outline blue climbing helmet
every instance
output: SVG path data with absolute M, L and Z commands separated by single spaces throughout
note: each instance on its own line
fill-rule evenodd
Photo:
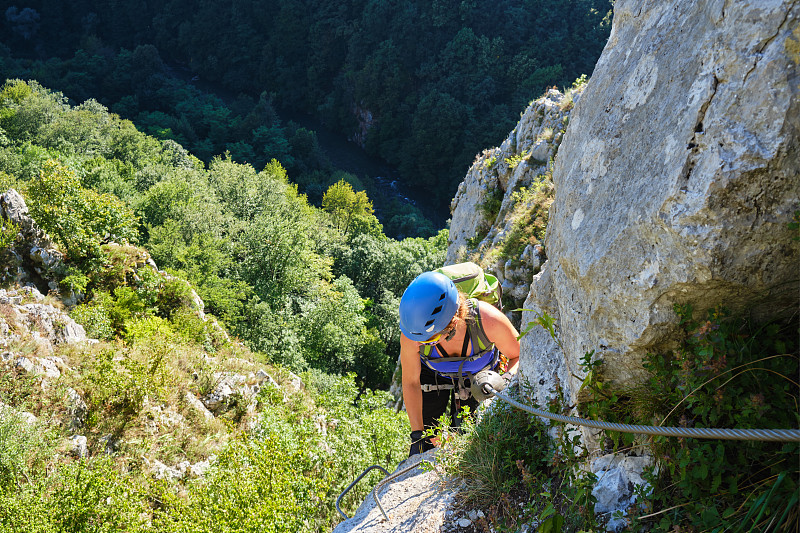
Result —
M 402 332 L 407 338 L 416 341 L 426 341 L 439 332 L 446 328 L 457 311 L 459 306 L 459 299 L 458 290 L 452 280 L 440 272 L 425 272 L 413 280 L 402 296 L 399 307 L 399 325 Z

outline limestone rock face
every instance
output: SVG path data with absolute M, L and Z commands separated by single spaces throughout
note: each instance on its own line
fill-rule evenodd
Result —
M 545 257 L 541 246 L 530 245 L 511 257 L 499 251 L 517 224 L 524 223 L 513 216 L 515 205 L 525 200 L 514 194 L 542 179 L 548 174 L 548 168 L 558 151 L 572 106 L 580 97 L 582 87 L 563 94 L 555 89 L 549 90 L 545 95 L 531 103 L 521 116 L 517 125 L 500 147 L 485 151 L 477 156 L 451 203 L 452 218 L 446 264 L 452 264 L 464 261 L 475 261 L 498 277 L 503 285 L 504 294 L 521 304 L 527 295 L 532 277 L 538 270 Z M 494 202 L 498 208 L 493 210 L 485 206 Z
M 522 340 L 522 369 L 543 405 L 554 393 L 557 379 L 573 403 L 583 375 L 578 362 L 588 350 L 604 359 L 607 378 L 618 384 L 636 383 L 643 375 L 641 360 L 646 353 L 670 347 L 677 326 L 674 303 L 690 303 L 699 311 L 721 304 L 736 310 L 747 303 L 767 303 L 755 312 L 773 313 L 797 308 L 798 246 L 788 225 L 800 203 L 800 162 L 798 158 L 800 64 L 800 2 L 789 0 L 678 0 L 664 1 L 616 0 L 612 34 L 589 83 L 573 112 L 552 173 L 556 190 L 545 241 L 548 258 L 524 305 L 555 317 L 564 351 L 539 327 Z M 522 323 L 535 319 L 534 313 L 525 313 Z
M 0 280 L 7 284 L 20 284 L 33 283 L 43 293 L 58 289 L 58 279 L 64 275 L 63 253 L 58 251 L 47 235 L 40 229 L 29 215 L 27 206 L 22 196 L 13 188 L 0 195 L 0 215 L 4 224 L 11 222 L 18 228 L 19 237 L 13 246 L 0 252 Z
M 63 343 L 72 344 L 88 341 L 84 328 L 60 309 L 44 302 L 45 298 L 35 287 L 21 287 L 8 289 L 0 289 L 0 305 L 4 306 L 5 316 L 0 317 L 0 347 L 7 347 L 28 334 L 48 352 L 52 351 L 52 346 Z M 56 364 L 51 362 L 44 366 L 53 366 L 53 371 L 57 372 Z

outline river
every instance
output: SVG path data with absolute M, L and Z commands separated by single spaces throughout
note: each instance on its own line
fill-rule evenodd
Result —
M 364 182 L 366 187 L 379 193 L 371 198 L 376 210 L 376 217 L 381 218 L 383 205 L 395 199 L 406 205 L 418 207 L 437 229 L 444 228 L 450 216 L 449 205 L 436 205 L 430 199 L 430 195 L 424 191 L 414 190 L 404 185 L 399 171 L 380 158 L 367 154 L 359 145 L 350 141 L 343 135 L 328 128 L 313 116 L 294 110 L 275 110 L 284 124 L 290 121 L 315 132 L 321 149 L 331 162 L 333 167 L 355 175 Z M 228 104 L 237 96 L 219 84 L 202 79 L 181 65 L 169 64 L 168 73 L 206 93 L 214 94 Z

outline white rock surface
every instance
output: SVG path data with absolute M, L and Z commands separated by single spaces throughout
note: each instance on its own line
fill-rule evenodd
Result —
M 184 478 L 186 469 L 182 470 L 176 467 L 171 467 L 156 459 L 152 460 L 145 460 L 145 464 L 149 467 L 151 475 L 156 479 L 175 480 L 179 480 Z
M 438 475 L 432 471 L 425 472 L 420 468 L 416 468 L 384 486 L 378 495 L 382 505 L 390 519 L 387 523 L 371 495 L 366 498 L 353 517 L 342 522 L 334 529 L 334 533 L 406 533 L 412 531 L 416 533 L 438 533 L 446 519 L 445 514 L 448 506 L 453 500 L 453 494 L 449 492 L 439 492 L 440 484 Z M 399 465 L 395 473 L 424 459 L 430 460 L 433 456 L 433 450 L 424 454 L 416 455 Z
M 82 435 L 75 435 L 70 438 L 70 454 L 76 457 L 84 459 L 88 458 L 89 454 L 87 442 L 87 438 Z
M 201 400 L 196 397 L 193 393 L 187 391 L 185 395 L 185 399 L 190 406 L 205 418 L 205 420 L 209 421 L 214 419 L 214 415 L 208 410 Z
M 14 223 L 19 229 L 21 236 L 13 248 L 0 251 L 4 256 L 3 266 L 0 270 L 0 280 L 6 284 L 16 283 L 22 285 L 33 283 L 42 291 L 47 292 L 58 288 L 57 280 L 64 269 L 62 253 L 58 251 L 48 237 L 35 223 L 30 217 L 27 206 L 23 198 L 17 191 L 11 189 L 0 195 L 0 217 Z
M 479 263 L 500 280 L 507 304 L 512 298 L 516 307 L 523 302 L 528 293 L 532 276 L 537 273 L 544 259 L 544 249 L 538 245 L 524 249 L 520 257 L 502 257 L 497 263 L 489 257 L 497 258 L 500 249 L 519 221 L 512 216 L 514 208 L 523 199 L 515 193 L 541 179 L 559 149 L 562 131 L 566 126 L 570 112 L 570 106 L 565 105 L 567 96 L 552 88 L 545 95 L 531 103 L 522 115 L 517 125 L 500 147 L 485 151 L 478 156 L 460 185 L 451 205 L 452 216 L 446 264 L 451 264 L 469 260 Z M 483 205 L 494 196 L 502 198 L 499 210 L 493 220 L 488 220 Z M 571 97 L 576 98 L 582 89 L 577 89 Z M 476 238 L 484 236 L 480 243 L 475 243 Z
M 69 425 L 70 428 L 77 429 L 82 427 L 88 413 L 88 407 L 78 392 L 72 388 L 67 388 L 67 409 L 71 419 Z
M 0 403 L 0 419 L 16 417 L 28 424 L 31 425 L 35 424 L 38 420 L 36 416 L 31 413 L 26 411 L 22 411 L 1 402 Z
M 622 512 L 624 516 L 631 505 L 635 504 L 638 498 L 634 491 L 637 486 L 646 491 L 650 491 L 650 486 L 642 477 L 644 471 L 653 464 L 652 458 L 647 456 L 638 457 L 609 454 L 593 460 L 591 464 L 591 471 L 598 477 L 592 493 L 596 497 L 595 512 L 607 520 L 606 525 L 607 530 L 618 531 L 626 525 L 625 519 L 613 518 L 613 514 L 618 511 Z

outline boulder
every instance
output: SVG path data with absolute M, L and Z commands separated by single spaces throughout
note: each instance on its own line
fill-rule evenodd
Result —
M 552 173 L 556 191 L 545 239 L 548 261 L 532 284 L 525 306 L 535 311 L 523 314 L 523 325 L 545 311 L 556 320 L 563 350 L 539 327 L 522 340 L 521 369 L 535 387 L 538 401 L 553 395 L 558 384 L 564 386 L 567 403 L 574 403 L 584 374 L 579 361 L 590 350 L 604 360 L 605 379 L 618 385 L 636 385 L 644 378 L 643 355 L 673 347 L 679 338 L 674 303 L 691 304 L 697 312 L 722 304 L 735 311 L 752 304 L 755 317 L 797 312 L 798 246 L 788 225 L 800 202 L 798 66 L 800 62 L 800 4 L 786 0 L 686 0 L 656 1 L 616 0 L 612 34 L 590 80 L 573 112 Z
M 6 284 L 16 283 L 22 285 L 32 282 L 41 292 L 58 291 L 58 280 L 64 276 L 66 271 L 63 261 L 64 257 L 45 233 L 40 229 L 29 215 L 27 206 L 22 196 L 13 188 L 0 195 L 0 215 L 4 224 L 8 221 L 18 227 L 19 237 L 11 248 L 0 251 L 0 280 Z
M 613 515 L 618 512 L 625 516 L 629 508 L 637 502 L 638 498 L 637 490 L 646 493 L 650 491 L 650 485 L 642 477 L 645 470 L 653 464 L 653 457 L 645 456 L 638 457 L 613 454 L 608 454 L 593 460 L 591 464 L 591 471 L 598 477 L 591 494 L 596 498 L 595 513 L 606 522 L 606 530 L 615 531 L 623 529 L 626 524 L 625 518 L 614 518 Z

